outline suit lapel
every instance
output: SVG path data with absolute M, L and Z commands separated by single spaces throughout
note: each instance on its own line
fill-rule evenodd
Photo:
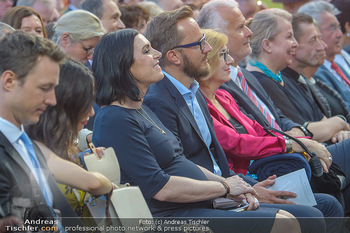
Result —
M 162 81 L 161 81 L 164 86 L 169 92 L 174 99 L 174 101 L 176 105 L 185 117 L 187 118 L 191 125 L 198 135 L 202 140 L 204 143 L 204 138 L 203 140 L 202 135 L 198 126 L 186 102 L 181 94 L 177 89 L 166 76 L 165 76 Z
M 4 134 L 0 132 L 0 147 L 3 147 L 9 158 L 13 160 L 23 171 L 18 170 L 14 170 L 15 174 L 13 175 L 20 177 L 21 177 L 21 181 L 18 181 L 31 185 L 29 186 L 33 187 L 33 190 L 41 190 L 40 187 L 30 169 L 21 156 L 14 147 L 8 140 L 4 135 Z M 43 196 L 42 194 L 41 199 L 43 201 L 45 201 Z M 18 185 L 21 183 L 15 183 L 13 185 Z M 22 176 L 25 174 L 26 178 Z
M 13 146 L 4 135 L 0 131 L 0 148 L 2 147 L 4 151 L 8 156 L 12 160 L 19 165 L 19 166 L 24 172 L 17 170 L 12 172 L 16 173 L 12 175 L 19 179 L 18 180 L 19 183 L 13 183 L 14 186 L 21 183 L 30 182 L 32 186 L 40 190 L 40 188 L 34 177 L 32 175 L 31 171 L 20 155 Z M 59 208 L 61 212 L 63 217 L 77 217 L 73 211 L 57 186 L 54 179 L 47 166 L 46 161 L 41 152 L 38 148 L 34 142 L 33 144 L 34 148 L 42 168 L 46 169 L 48 173 L 48 181 L 52 192 L 54 196 L 54 207 Z M 74 225 L 82 225 L 79 219 L 70 219 L 69 221 Z M 65 220 L 63 220 L 64 225 L 66 225 Z M 27 177 L 22 176 L 26 175 Z M 31 176 L 33 179 L 32 181 Z
M 26 174 L 30 177 L 32 176 L 32 172 L 21 156 L 13 146 L 4 135 L 0 131 L 0 146 L 2 146 L 11 159 L 12 159 L 23 169 Z M 46 161 L 38 147 L 37 147 L 35 143 L 33 143 L 34 149 L 40 164 L 41 168 L 45 170 L 50 174 L 49 170 L 47 166 Z
M 262 90 L 258 90 L 260 89 L 256 87 L 260 84 L 258 80 L 254 77 L 255 80 L 252 79 L 253 77 L 248 76 L 253 74 L 248 73 L 250 74 L 245 75 L 246 79 L 247 82 L 249 86 L 256 94 L 260 99 L 267 107 L 270 111 L 271 113 L 275 118 L 275 120 L 279 126 L 281 123 L 277 113 L 276 112 L 274 108 L 262 93 L 263 88 L 261 85 Z M 266 119 L 266 118 L 262 113 L 262 115 L 267 126 L 270 126 L 270 124 Z M 244 73 L 249 72 L 244 69 L 245 70 Z M 266 95 L 268 95 L 267 92 Z M 259 109 L 258 111 L 260 111 Z
M 228 87 L 230 93 L 238 105 L 242 108 L 249 114 L 250 114 L 255 118 L 253 119 L 257 121 L 262 125 L 269 126 L 269 124 L 264 115 L 260 111 L 250 98 L 235 84 L 233 80 L 231 80 L 222 85 Z M 249 79 L 246 78 L 248 84 L 250 88 L 251 86 Z M 233 91 L 234 95 L 233 97 L 232 93 Z M 251 89 L 255 91 L 252 87 Z
M 252 101 L 236 83 L 231 79 L 229 81 L 222 85 L 225 85 L 229 87 L 230 89 L 230 91 L 234 92 L 235 96 L 232 96 L 236 101 L 237 99 L 240 104 L 242 101 L 251 105 L 255 107 L 256 107 L 254 103 Z M 246 80 L 250 87 L 249 81 L 246 78 Z
M 11 159 L 12 159 L 24 170 L 26 174 L 30 175 L 31 173 L 30 169 L 17 151 L 4 135 L 1 131 L 0 133 L 0 146 L 4 148 L 4 149 Z
M 264 101 L 264 103 L 268 105 L 267 100 L 266 102 L 264 96 L 262 96 L 260 92 L 256 87 L 255 83 L 252 83 L 256 80 L 253 81 L 249 76 L 250 75 L 245 73 L 249 71 L 241 71 L 243 72 L 247 82 L 251 90 L 253 90 L 258 97 L 263 101 Z M 258 82 L 257 79 L 256 81 Z M 244 70 L 243 68 L 242 70 Z
M 338 65 L 341 70 L 348 79 L 350 80 L 349 74 L 347 72 L 341 65 Z

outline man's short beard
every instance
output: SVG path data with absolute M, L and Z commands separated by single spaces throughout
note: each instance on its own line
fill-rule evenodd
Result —
M 200 67 L 195 65 L 186 55 L 187 54 L 182 53 L 183 57 L 184 67 L 183 66 L 183 71 L 186 75 L 195 79 L 199 79 L 205 77 L 209 74 L 209 65 L 208 63 L 205 70 L 201 70 Z

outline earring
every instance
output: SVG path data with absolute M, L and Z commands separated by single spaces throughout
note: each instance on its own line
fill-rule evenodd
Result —
M 350 32 L 347 32 L 347 37 L 350 37 Z

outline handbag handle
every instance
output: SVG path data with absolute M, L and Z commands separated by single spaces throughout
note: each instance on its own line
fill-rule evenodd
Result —
M 323 175 L 323 167 L 320 160 L 315 153 L 310 151 L 300 140 L 281 131 L 271 127 L 264 127 L 264 129 L 267 133 L 271 134 L 270 130 L 278 133 L 294 141 L 300 145 L 303 149 L 310 157 L 309 164 L 311 168 L 312 173 L 315 177 L 319 177 Z

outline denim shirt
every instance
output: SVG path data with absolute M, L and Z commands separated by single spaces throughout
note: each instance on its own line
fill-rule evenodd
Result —
M 223 174 L 222 173 L 211 152 L 209 148 L 211 144 L 212 140 L 209 129 L 196 97 L 196 92 L 198 91 L 199 85 L 197 81 L 196 80 L 191 84 L 190 89 L 186 87 L 180 82 L 170 75 L 164 71 L 163 72 L 169 79 L 181 94 L 186 102 L 200 130 L 203 139 L 210 153 L 211 158 L 213 162 L 214 168 L 214 173 L 217 175 L 221 176 Z

